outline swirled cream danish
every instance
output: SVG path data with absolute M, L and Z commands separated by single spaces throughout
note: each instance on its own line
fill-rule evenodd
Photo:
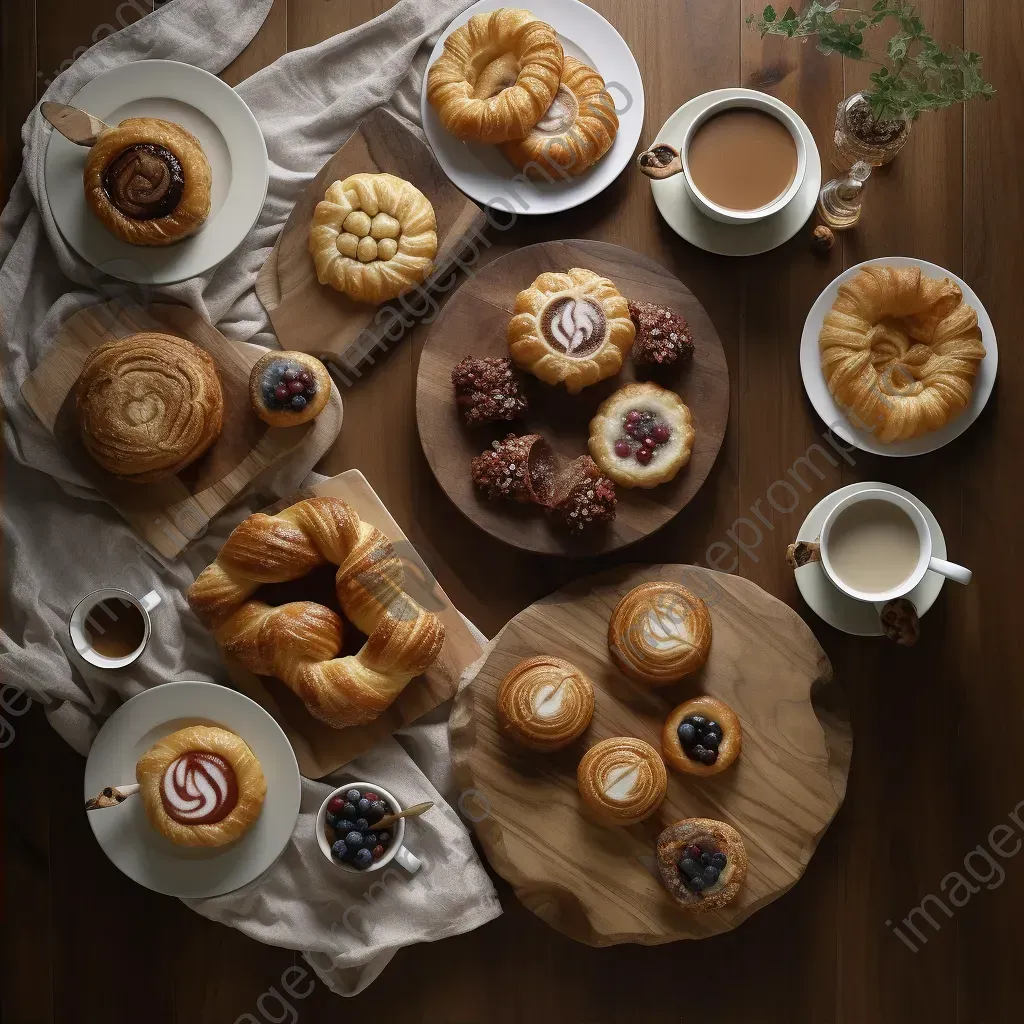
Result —
M 136 764 L 136 775 L 148 820 L 155 829 L 177 844 L 187 846 L 222 846 L 240 837 L 260 815 L 266 791 L 266 782 L 258 760 L 242 739 L 232 732 L 218 727 L 194 726 L 180 730 L 165 737 L 144 753 Z
M 520 662 L 500 684 L 497 695 L 497 714 L 500 725 L 508 736 L 523 746 L 542 751 L 555 751 L 574 741 L 589 726 L 594 710 L 594 690 L 590 679 L 569 662 L 555 657 L 539 656 Z
M 552 385 L 564 382 L 568 392 L 573 393 L 617 373 L 633 345 L 635 331 L 626 300 L 611 281 L 589 270 L 575 268 L 566 274 L 544 273 L 516 297 L 515 314 L 509 324 L 507 338 L 511 357 L 518 366 Z
M 635 824 L 649 817 L 661 803 L 667 791 L 667 772 L 660 754 L 651 744 L 634 737 L 611 737 L 591 747 L 580 761 L 577 773 L 578 788 L 582 797 L 600 823 L 611 826 L 626 826 Z

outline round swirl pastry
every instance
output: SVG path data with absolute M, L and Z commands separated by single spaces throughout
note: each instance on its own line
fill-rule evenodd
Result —
M 206 352 L 183 338 L 157 333 L 142 333 L 101 345 L 90 354 L 75 385 L 77 419 L 84 447 L 104 469 L 134 483 L 150 483 L 176 474 L 200 457 L 220 435 L 223 418 L 223 395 L 214 362 Z
M 178 124 L 154 118 L 130 118 L 100 133 L 87 156 L 84 173 L 85 196 L 89 206 L 104 225 L 116 236 L 128 243 L 152 246 L 168 245 L 195 233 L 210 214 L 212 171 L 198 139 Z
M 589 270 L 575 268 L 566 274 L 544 273 L 518 295 L 507 335 L 510 354 L 516 364 L 550 385 L 564 382 L 568 391 L 573 394 L 618 372 L 634 341 L 635 328 L 630 318 L 627 302 L 611 281 Z
M 838 403 L 883 443 L 912 439 L 940 428 L 961 413 L 970 401 L 978 365 L 985 356 L 976 310 L 964 303 L 960 288 L 949 279 L 936 280 L 923 276 L 920 269 L 869 265 L 842 286 L 818 336 L 822 369 L 830 391 Z
M 740 752 L 742 739 L 740 723 L 734 712 L 723 702 L 709 695 L 702 695 L 678 705 L 666 719 L 662 734 L 662 752 L 667 764 L 682 773 L 705 777 L 720 773 L 734 763 Z
M 570 56 L 566 55 L 560 84 L 553 101 L 542 117 L 523 139 L 511 141 L 502 145 L 502 151 L 510 161 L 532 178 L 551 180 L 553 172 L 563 177 L 581 174 L 604 156 L 613 145 L 618 129 L 618 120 L 613 99 L 606 90 L 604 79 L 592 68 Z
M 502 728 L 513 739 L 524 746 L 541 751 L 553 751 L 569 745 L 584 732 L 590 723 L 594 710 L 594 692 L 592 682 L 570 662 L 552 656 L 539 656 L 520 662 L 500 684 L 497 695 L 497 715 Z
M 702 667 L 708 658 L 712 641 L 712 622 L 707 606 L 700 598 L 680 584 L 668 582 L 651 582 L 635 587 L 621 598 L 611 616 L 608 629 L 609 650 L 618 667 L 633 680 L 651 686 L 660 686 L 677 682 Z
M 153 827 L 177 845 L 213 847 L 223 846 L 239 838 L 260 816 L 266 792 L 266 782 L 258 760 L 244 741 L 234 733 L 219 727 L 191 726 L 164 737 L 142 755 L 136 764 L 136 777 L 147 817 Z
M 628 826 L 638 823 L 653 814 L 665 797 L 667 789 L 667 771 L 658 750 L 646 742 L 633 737 L 612 737 L 599 742 L 588 750 L 578 765 L 577 780 L 580 793 L 597 821 L 607 826 Z
M 427 74 L 427 97 L 447 131 L 461 139 L 495 144 L 522 138 L 542 119 L 556 95 L 563 71 L 563 49 L 553 28 L 523 9 L 501 8 L 492 12 L 476 14 L 447 37 L 442 53 Z
M 696 434 L 690 410 L 676 393 L 651 382 L 627 384 L 604 401 L 591 421 L 588 446 L 592 457 L 606 475 L 624 487 L 650 488 L 671 480 L 690 459 Z
M 721 909 L 736 898 L 745 879 L 748 867 L 748 858 L 742 838 L 736 829 L 724 822 L 702 818 L 691 818 L 677 822 L 667 828 L 658 836 L 656 848 L 659 873 L 671 896 L 685 909 L 696 912 L 707 912 Z
M 319 282 L 328 285 L 360 302 L 378 304 L 402 296 L 427 278 L 437 251 L 436 221 L 433 206 L 423 193 L 409 182 L 390 174 L 358 173 L 328 187 L 324 200 L 316 205 L 309 237 L 309 250 L 313 257 Z

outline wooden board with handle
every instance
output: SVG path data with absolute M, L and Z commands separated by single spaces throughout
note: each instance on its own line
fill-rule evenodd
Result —
M 390 539 L 405 566 L 405 589 L 421 606 L 439 616 L 445 627 L 445 640 L 440 655 L 426 673 L 410 682 L 391 706 L 372 723 L 336 730 L 310 715 L 300 699 L 279 680 L 255 675 L 234 659 L 225 655 L 228 672 L 237 687 L 264 707 L 282 727 L 293 746 L 303 776 L 321 778 L 366 751 L 397 730 L 412 723 L 454 695 L 463 670 L 481 655 L 480 644 L 362 473 L 352 469 L 263 510 L 271 515 L 302 499 L 315 496 L 335 496 L 349 503 L 362 519 L 376 527 Z M 254 596 L 274 605 L 289 600 L 317 600 L 340 613 L 333 591 L 334 566 L 330 567 L 278 589 L 262 588 Z M 355 652 L 364 639 L 357 635 L 345 646 L 344 653 Z
M 597 946 L 628 942 L 651 944 L 713 935 L 731 929 L 794 886 L 844 798 L 853 742 L 846 705 L 827 658 L 809 629 L 794 611 L 745 579 L 685 565 L 631 565 L 578 580 L 525 609 L 503 629 L 474 680 L 458 695 L 450 722 L 452 756 L 459 788 L 473 795 L 470 815 L 491 865 L 511 884 L 522 902 L 549 924 L 577 941 Z M 631 828 L 608 829 L 591 823 L 583 814 L 575 776 L 579 758 L 592 744 L 611 736 L 637 736 L 659 747 L 662 724 L 672 708 L 699 693 L 710 693 L 730 705 L 742 723 L 742 749 L 736 764 L 707 780 L 670 771 L 668 795 L 653 817 Z M 634 586 L 657 579 L 681 582 L 706 601 L 713 621 L 713 645 L 705 668 L 677 685 L 655 690 L 631 682 L 614 667 L 607 649 L 608 620 L 617 601 Z M 520 660 L 542 654 L 560 656 L 578 666 L 595 682 L 596 708 L 591 725 L 579 740 L 556 754 L 538 754 L 516 747 L 499 732 L 495 715 L 496 688 Z M 719 911 L 695 915 L 677 906 L 661 883 L 654 860 L 656 837 L 669 824 L 690 816 L 724 820 L 740 830 L 750 859 L 747 880 L 736 901 Z

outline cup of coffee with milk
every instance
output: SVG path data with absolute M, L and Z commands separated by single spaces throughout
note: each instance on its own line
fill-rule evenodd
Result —
M 754 224 L 782 210 L 796 195 L 805 180 L 808 153 L 795 115 L 787 105 L 769 95 L 751 92 L 745 95 L 726 97 L 710 104 L 689 126 L 679 149 L 661 141 L 637 158 L 641 172 L 658 180 L 682 173 L 687 194 L 698 210 L 718 222 L 735 225 Z

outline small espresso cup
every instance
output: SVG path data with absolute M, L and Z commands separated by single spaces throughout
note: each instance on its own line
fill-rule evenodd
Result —
M 356 874 L 367 874 L 378 870 L 395 861 L 410 874 L 418 873 L 422 865 L 421 859 L 405 847 L 406 819 L 399 819 L 392 827 L 392 839 L 387 851 L 378 859 L 365 868 L 358 868 L 336 859 L 331 855 L 331 848 L 326 835 L 326 816 L 329 802 L 336 796 L 343 795 L 350 789 L 370 790 L 380 796 L 392 809 L 389 813 L 398 813 L 403 809 L 398 800 L 387 790 L 375 783 L 353 781 L 339 787 L 327 795 L 318 812 L 315 826 L 318 845 L 327 860 L 340 869 Z
M 918 586 L 928 571 L 932 571 L 961 584 L 968 584 L 973 576 L 970 569 L 934 556 L 932 536 L 927 520 L 917 505 L 900 494 L 885 489 L 868 489 L 851 494 L 839 502 L 829 513 L 822 527 L 819 540 L 821 564 L 828 577 L 837 588 L 854 599 L 880 605 L 908 594 Z M 842 579 L 831 560 L 830 539 L 835 524 L 852 506 L 865 501 L 889 503 L 903 511 L 914 526 L 917 538 L 917 556 L 914 568 L 904 580 L 887 590 L 865 591 L 853 587 Z
M 122 668 L 134 663 L 146 648 L 152 632 L 151 612 L 161 603 L 161 597 L 155 590 L 138 599 L 128 592 L 117 588 L 105 588 L 90 593 L 77 604 L 71 615 L 69 625 L 70 638 L 77 652 L 86 662 L 99 668 L 112 669 Z M 119 621 L 118 601 L 128 605 L 123 615 L 139 614 L 142 623 L 141 637 L 133 649 L 117 656 L 103 653 L 96 648 L 93 636 L 108 636 L 116 633 Z

